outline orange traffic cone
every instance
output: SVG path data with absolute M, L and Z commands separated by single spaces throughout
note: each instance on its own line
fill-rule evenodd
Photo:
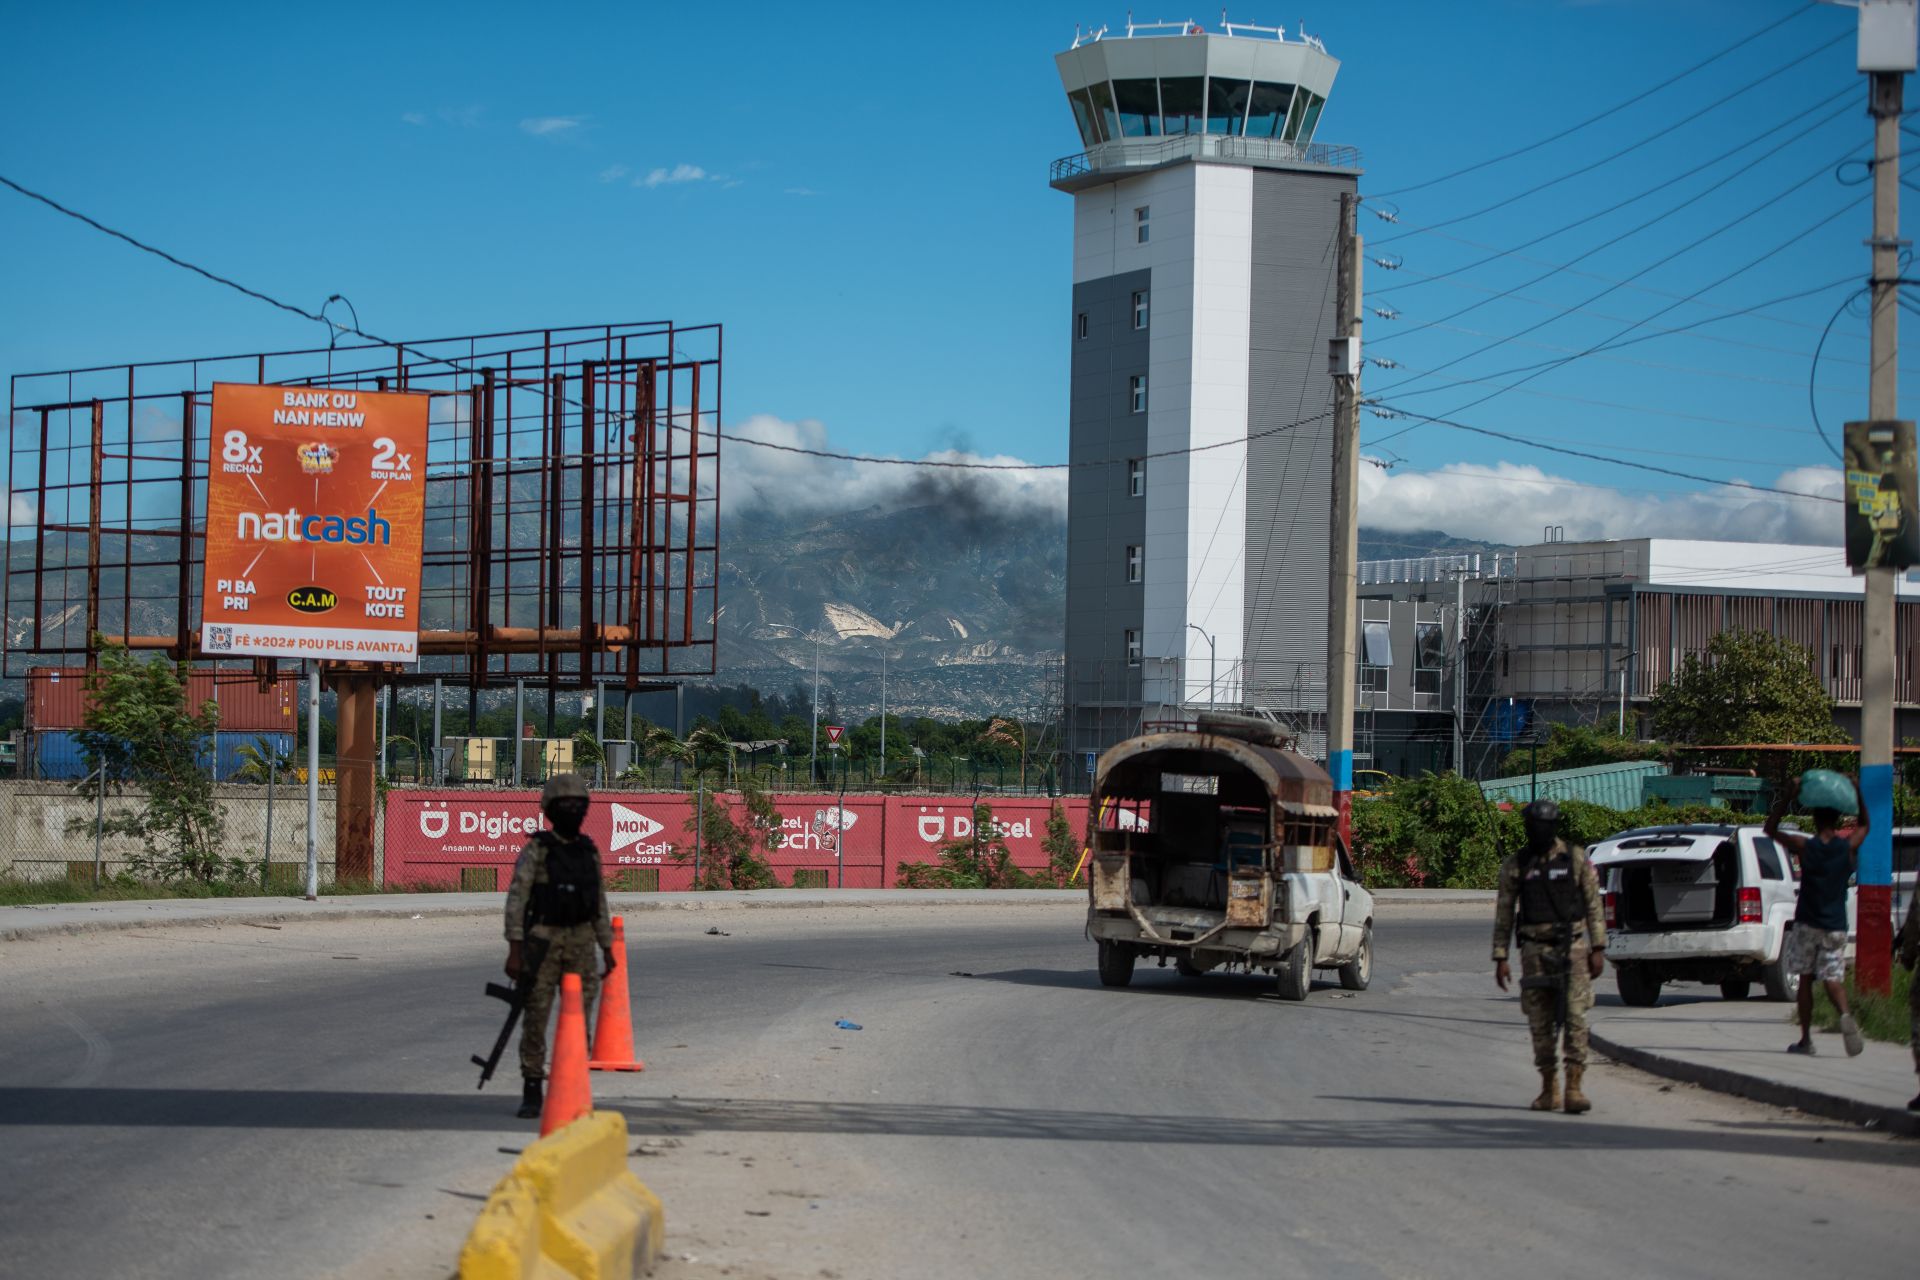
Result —
M 613 951 L 618 964 L 603 982 L 589 1068 L 595 1071 L 643 1071 L 646 1065 L 636 1057 L 633 1038 L 628 977 L 628 956 L 625 942 L 623 918 L 612 919 Z
M 583 1009 L 581 979 L 578 974 L 568 973 L 561 977 L 559 1017 L 552 1047 L 547 1091 L 541 1118 L 540 1134 L 543 1138 L 592 1111 L 592 1101 L 587 1066 L 586 1026 Z

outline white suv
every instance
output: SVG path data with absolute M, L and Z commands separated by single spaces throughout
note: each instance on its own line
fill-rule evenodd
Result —
M 1745 1000 L 1757 981 L 1770 1000 L 1785 1001 L 1792 994 L 1781 962 L 1785 933 L 1794 913 L 1799 885 L 1793 861 L 1759 827 L 1702 824 L 1636 829 L 1595 844 L 1589 853 L 1604 889 L 1609 940 L 1608 958 L 1614 964 L 1619 995 L 1628 1006 L 1654 1006 L 1666 982 L 1718 983 L 1724 999 Z

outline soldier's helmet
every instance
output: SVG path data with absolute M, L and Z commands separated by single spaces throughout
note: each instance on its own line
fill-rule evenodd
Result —
M 1529 803 L 1522 811 L 1523 821 L 1530 824 L 1555 824 L 1561 819 L 1560 809 L 1555 801 L 1544 799 L 1538 799 Z
M 541 796 L 541 808 L 546 809 L 558 800 L 567 799 L 590 800 L 590 793 L 585 780 L 577 773 L 569 771 L 556 774 L 545 783 Z

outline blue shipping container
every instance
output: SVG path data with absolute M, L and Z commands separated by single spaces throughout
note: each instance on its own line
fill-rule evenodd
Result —
M 31 735 L 32 763 L 25 776 L 54 781 L 77 781 L 87 776 L 89 768 L 77 734 L 72 731 L 41 731 Z M 229 781 L 248 761 L 242 750 L 269 749 L 286 758 L 292 756 L 296 737 L 291 733 L 248 733 L 236 732 L 218 734 L 219 764 L 216 781 Z M 212 741 L 203 741 L 196 753 L 196 762 L 204 771 L 212 761 Z

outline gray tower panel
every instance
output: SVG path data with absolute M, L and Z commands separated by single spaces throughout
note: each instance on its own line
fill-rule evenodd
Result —
M 1339 195 L 1356 187 L 1350 175 L 1257 171 L 1253 174 L 1251 307 L 1245 606 L 1247 699 L 1257 705 L 1309 711 L 1325 709 L 1325 658 L 1327 646 L 1332 384 L 1326 370 L 1327 344 L 1334 331 Z

